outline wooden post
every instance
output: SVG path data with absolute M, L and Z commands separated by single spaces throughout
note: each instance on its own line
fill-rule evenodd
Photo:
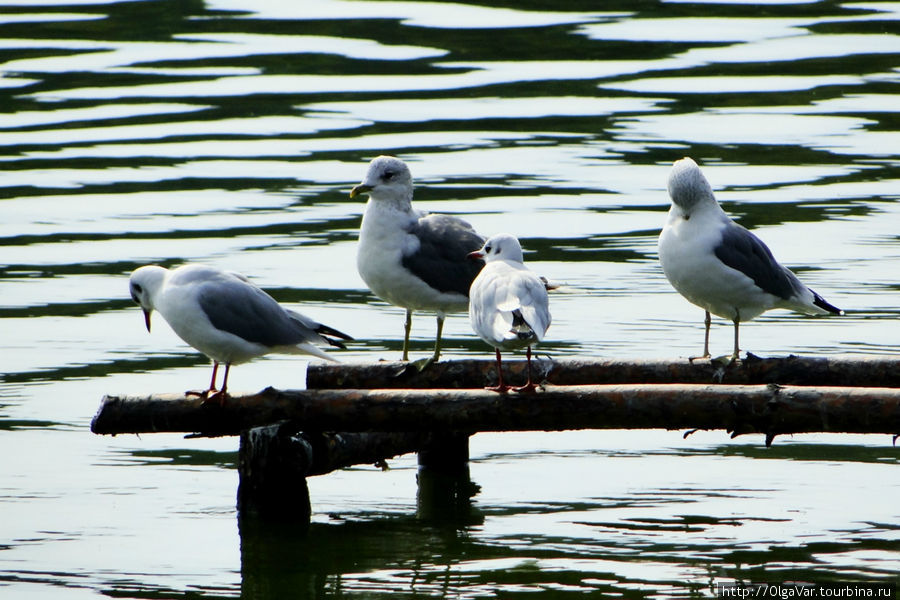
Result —
M 423 445 L 429 444 L 432 437 L 429 433 L 394 433 L 372 432 L 349 433 L 299 432 L 296 423 L 286 422 L 251 428 L 240 433 L 239 465 L 238 510 L 242 519 L 277 519 L 281 521 L 308 524 L 311 514 L 311 507 L 306 477 L 323 474 L 351 465 L 379 462 L 392 457 L 414 451 Z
M 462 432 L 440 432 L 434 434 L 427 444 L 423 445 L 418 452 L 418 464 L 420 468 L 429 469 L 433 471 L 456 472 L 467 469 L 469 457 L 469 450 L 468 446 L 469 434 Z
M 419 518 L 431 522 L 469 523 L 471 519 L 471 499 L 479 489 L 471 480 L 468 462 L 469 458 L 469 434 L 464 432 L 438 432 L 430 440 L 418 450 L 417 495 L 417 513 Z
M 241 517 L 269 517 L 287 521 L 309 523 L 311 515 L 311 507 L 306 477 L 313 459 L 313 452 L 309 443 L 300 436 L 295 435 L 285 423 L 253 428 L 241 433 L 238 464 L 239 480 L 237 506 Z

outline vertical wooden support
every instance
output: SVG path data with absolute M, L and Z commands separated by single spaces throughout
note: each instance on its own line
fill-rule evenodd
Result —
M 249 429 L 241 433 L 238 464 L 239 480 L 237 504 L 240 517 L 262 517 L 309 524 L 311 509 L 308 487 L 305 479 L 312 461 L 312 449 L 307 441 L 292 431 L 285 423 Z
M 237 506 L 242 525 L 251 526 L 244 521 L 275 521 L 295 528 L 302 523 L 308 526 L 311 515 L 311 507 L 306 477 L 328 473 L 347 466 L 367 463 L 374 464 L 391 457 L 416 451 L 434 440 L 433 434 L 421 432 L 404 433 L 366 432 L 347 433 L 321 432 L 297 432 L 297 424 L 285 421 L 277 424 L 248 429 L 241 433 L 238 465 L 239 479 Z M 452 439 L 447 443 L 433 443 L 435 468 L 441 471 L 457 471 L 462 467 L 467 475 L 467 461 L 468 455 L 467 436 Z
M 417 512 L 420 519 L 435 522 L 469 523 L 472 519 L 471 499 L 480 488 L 471 481 L 468 462 L 469 458 L 469 434 L 464 432 L 437 432 L 432 434 L 432 439 L 418 451 L 418 474 Z
M 423 469 L 451 473 L 468 470 L 469 452 L 469 433 L 461 432 L 434 432 L 427 443 L 422 445 L 418 452 L 418 459 L 419 471 Z

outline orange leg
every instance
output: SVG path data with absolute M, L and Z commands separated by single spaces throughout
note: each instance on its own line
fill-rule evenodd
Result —
M 219 361 L 213 361 L 213 369 L 210 384 L 208 389 L 202 392 L 194 391 L 189 391 L 185 393 L 188 396 L 196 396 L 203 399 L 203 404 L 213 401 L 217 401 L 220 405 L 224 404 L 224 401 L 227 396 L 226 390 L 228 375 L 230 368 L 230 363 L 226 363 L 222 389 L 217 391 L 216 386 L 216 379 L 219 365 Z

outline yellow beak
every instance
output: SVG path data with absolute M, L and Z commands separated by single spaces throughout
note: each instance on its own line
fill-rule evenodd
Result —
M 372 186 L 367 185 L 363 184 L 360 184 L 353 187 L 350 192 L 350 197 L 351 199 L 361 194 L 366 193 L 372 190 Z

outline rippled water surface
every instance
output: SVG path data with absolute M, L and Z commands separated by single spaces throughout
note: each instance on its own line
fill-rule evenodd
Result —
M 900 455 L 888 436 L 795 435 L 767 449 L 758 435 L 730 440 L 723 432 L 601 431 L 476 435 L 471 441 L 471 477 L 478 490 L 463 517 L 428 519 L 417 502 L 415 457 L 394 459 L 389 471 L 363 466 L 310 479 L 313 519 L 310 531 L 239 527 L 235 507 L 237 440 L 155 435 L 100 438 L 88 431 L 102 394 L 179 391 L 208 382 L 208 363 L 159 322 L 150 336 L 127 292 L 127 275 L 139 265 L 200 261 L 245 273 L 280 300 L 359 339 L 339 356 L 351 362 L 399 358 L 403 313 L 370 295 L 355 270 L 355 241 L 364 204 L 347 196 L 375 154 L 396 154 L 413 169 L 418 207 L 461 215 L 484 234 L 508 230 L 522 239 L 530 266 L 562 285 L 552 296 L 553 325 L 541 350 L 550 356 L 683 358 L 701 351 L 703 314 L 672 291 L 659 268 L 655 243 L 669 205 L 665 185 L 671 161 L 689 155 L 700 163 L 727 211 L 766 240 L 780 259 L 847 315 L 817 319 L 775 310 L 741 327 L 743 347 L 760 355 L 897 354 L 900 243 L 900 4 L 893 2 L 530 2 L 479 4 L 377 1 L 0 1 L 0 456 L 0 593 L 4 598 L 343 597 L 567 597 L 595 591 L 616 597 L 710 596 L 721 581 L 900 581 Z M 304 359 L 276 356 L 239 366 L 229 379 L 232 390 L 303 386 Z M 463 316 L 452 316 L 445 327 L 446 359 L 491 356 Z M 434 330 L 431 316 L 415 319 L 413 353 L 427 356 Z M 717 321 L 711 334 L 714 354 L 731 350 L 731 326 Z

